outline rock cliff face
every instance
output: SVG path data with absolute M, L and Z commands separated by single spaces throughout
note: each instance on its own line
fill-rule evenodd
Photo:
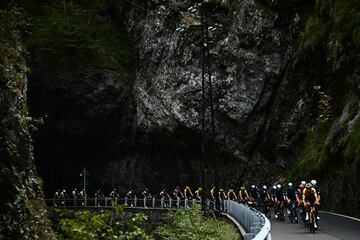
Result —
M 34 127 L 34 120 L 28 115 L 27 100 L 27 84 L 25 58 L 24 59 L 25 51 L 20 39 L 19 29 L 24 23 L 20 13 L 15 9 L 10 10 L 0 10 L 0 40 L 2 43 L 0 47 L 0 157 L 0 188 L 2 189 L 0 200 L 0 239 L 54 239 L 52 232 L 46 220 L 46 216 L 45 205 L 42 198 L 41 182 L 37 176 L 34 162 L 32 140 L 30 133 L 31 128 Z
M 206 180 L 208 184 L 217 183 L 225 187 L 232 184 L 236 187 L 243 182 L 271 182 L 288 177 L 293 181 L 303 178 L 323 178 L 324 194 L 334 203 L 336 189 L 326 179 L 338 170 L 339 179 L 350 165 L 343 162 L 357 162 L 343 152 L 358 151 L 347 146 L 350 140 L 356 143 L 356 124 L 358 113 L 359 79 L 355 71 L 358 57 L 345 42 L 333 38 L 324 36 L 333 30 L 316 25 L 322 17 L 328 20 L 333 4 L 321 7 L 310 1 L 285 1 L 246 0 L 242 1 L 211 1 L 208 7 L 210 30 L 211 71 L 213 76 L 216 135 L 215 142 L 211 147 L 215 161 L 207 161 Z M 201 138 L 201 35 L 199 30 L 200 8 L 197 1 L 175 1 L 141 0 L 135 1 L 120 1 L 111 11 L 118 11 L 133 40 L 136 56 L 136 78 L 115 71 L 86 65 L 67 67 L 51 65 L 42 54 L 33 54 L 30 92 L 33 114 L 47 114 L 46 124 L 38 134 L 36 152 L 41 175 L 47 180 L 48 191 L 60 186 L 73 187 L 78 180 L 78 170 L 83 164 L 89 168 L 94 187 L 104 184 L 121 188 L 168 187 L 180 184 L 200 184 Z M 333 69 L 332 53 L 341 45 L 340 63 Z M 345 186 L 358 180 L 354 173 L 348 173 L 340 186 Z M 339 156 L 341 164 L 334 164 Z M 340 208 L 337 203 L 329 207 Z M 71 176 L 64 180 L 63 174 Z M 352 194 L 345 190 L 344 196 Z
M 146 184 L 156 187 L 160 182 L 170 185 L 200 182 L 201 140 L 200 136 L 201 92 L 201 33 L 196 25 L 200 23 L 200 7 L 192 1 L 140 2 L 123 4 L 126 25 L 133 37 L 138 58 L 136 80 L 128 82 L 104 70 L 97 70 L 92 75 L 82 69 L 69 73 L 49 71 L 50 66 L 41 66 L 44 60 L 34 61 L 32 78 L 34 82 L 34 107 L 45 105 L 35 101 L 42 92 L 48 95 L 43 97 L 51 100 L 46 107 L 49 111 L 42 109 L 37 110 L 48 114 L 51 131 L 59 133 L 60 137 L 56 142 L 68 149 L 73 149 L 64 154 L 84 154 L 78 162 L 89 163 L 84 159 L 106 158 L 103 164 L 108 166 L 104 176 L 113 176 L 104 181 L 127 187 L 125 183 L 141 188 Z M 308 105 L 302 94 L 288 88 L 287 71 L 294 49 L 292 45 L 298 36 L 300 20 L 295 5 L 285 11 L 270 11 L 253 1 L 230 1 L 225 6 L 215 1 L 206 7 L 212 27 L 210 34 L 211 69 L 213 76 L 216 133 L 215 144 L 211 147 L 217 159 L 214 167 L 209 161 L 209 168 L 215 168 L 217 174 L 209 170 L 207 182 L 213 184 L 216 174 L 220 184 L 237 183 L 251 179 L 257 181 L 267 179 L 270 173 L 285 166 L 291 145 L 303 135 L 303 130 L 296 127 L 305 123 L 303 115 Z M 56 150 L 44 143 L 39 149 L 39 154 L 49 153 L 41 164 L 45 164 L 46 158 L 60 155 L 64 161 L 72 162 L 73 156 L 63 156 L 63 147 Z M 115 87 L 111 96 L 105 87 L 109 81 L 128 88 Z M 247 169 L 254 169 L 259 173 L 254 175 Z M 79 146 L 79 150 L 74 149 L 67 144 Z M 128 119 L 127 124 L 121 119 Z M 124 102 L 124 96 L 129 96 Z
M 211 71 L 213 76 L 216 135 L 213 148 L 218 162 L 217 171 L 222 184 L 228 184 L 232 178 L 236 183 L 251 179 L 257 181 L 268 178 L 269 173 L 285 165 L 292 142 L 297 141 L 304 132 L 296 127 L 305 123 L 303 114 L 309 106 L 301 93 L 292 96 L 287 77 L 288 66 L 294 50 L 293 43 L 298 36 L 300 18 L 296 11 L 295 5 L 285 11 L 270 11 L 259 6 L 253 1 L 230 1 L 226 6 L 215 1 L 206 8 L 210 16 L 209 20 L 215 29 L 211 28 L 210 35 Z M 201 107 L 201 32 L 194 26 L 200 22 L 200 9 L 195 2 L 187 1 L 170 1 L 161 4 L 154 2 L 144 14 L 141 8 L 128 15 L 128 27 L 134 36 L 139 59 L 137 75 L 134 87 L 138 133 L 146 135 L 159 131 L 171 136 L 172 149 L 178 149 L 182 152 L 189 152 L 190 164 L 181 160 L 177 165 L 186 165 L 190 174 L 199 176 L 200 146 L 197 140 L 197 155 L 190 154 L 194 151 L 179 148 L 180 143 L 187 143 L 191 139 L 199 139 Z M 162 163 L 173 164 L 174 160 L 162 157 Z M 149 153 L 159 155 L 170 149 L 166 147 L 162 150 Z M 191 135 L 180 136 L 176 133 L 185 131 Z M 252 174 L 246 169 L 255 169 L 259 174 Z M 174 172 L 183 172 L 182 169 L 175 168 Z M 214 181 L 214 177 L 210 177 L 208 181 Z M 190 180 L 185 178 L 181 181 L 186 182 Z M 215 175 L 212 171 L 207 175 Z M 195 178 L 190 181 L 200 181 Z

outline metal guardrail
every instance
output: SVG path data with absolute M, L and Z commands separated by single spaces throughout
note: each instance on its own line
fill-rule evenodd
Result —
M 127 207 L 140 208 L 190 208 L 197 204 L 201 204 L 201 201 L 197 199 L 184 199 L 176 198 L 178 199 L 166 198 L 167 199 L 162 198 L 158 199 L 154 198 L 114 198 L 106 197 L 104 198 L 63 198 L 49 199 L 45 199 L 45 203 L 49 206 L 60 207 L 108 207 L 115 206 L 119 204 L 123 204 Z M 220 208 L 215 203 L 215 201 L 208 200 L 206 203 L 209 209 L 215 209 L 213 210 Z
M 243 227 L 245 231 L 244 240 L 271 240 L 270 227 L 271 229 L 270 222 L 263 214 L 256 210 L 255 210 L 237 202 L 229 200 L 224 200 L 224 212 L 229 214 L 232 217 Z

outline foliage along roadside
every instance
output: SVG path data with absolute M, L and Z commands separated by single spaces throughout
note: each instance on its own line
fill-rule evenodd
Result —
M 58 240 L 69 240 L 86 239 L 90 240 L 94 239 L 113 240 L 150 240 L 154 239 L 146 232 L 146 226 L 147 216 L 142 214 L 136 214 L 132 217 L 129 217 L 124 214 L 123 206 L 118 206 L 113 210 L 115 211 L 105 210 L 98 213 L 93 213 L 89 211 L 79 211 L 74 214 L 74 216 L 67 216 L 69 212 L 62 215 L 60 221 L 55 227 L 57 234 Z
M 160 239 L 169 240 L 211 240 L 215 239 L 220 240 L 224 240 L 241 239 L 238 231 L 233 224 L 230 223 L 223 220 L 217 219 L 213 216 L 203 216 L 199 206 L 197 206 L 191 209 L 183 209 L 178 211 L 172 212 L 168 214 L 166 224 L 156 229 L 156 234 Z
M 58 240 L 67 239 L 71 240 L 82 239 L 88 239 L 121 240 L 125 239 L 130 240 L 150 240 L 154 239 L 175 240 L 214 240 L 212 239 L 223 240 L 240 239 L 239 232 L 232 223 L 217 219 L 213 215 L 203 216 L 199 206 L 189 209 L 181 209 L 167 214 L 164 223 L 160 222 L 158 227 L 154 229 L 147 216 L 142 214 L 136 214 L 131 217 L 124 213 L 124 206 L 117 206 L 114 211 L 104 210 L 99 213 L 95 213 L 88 211 L 81 211 L 74 213 L 68 212 L 60 215 L 60 220 L 55 227 L 57 234 Z

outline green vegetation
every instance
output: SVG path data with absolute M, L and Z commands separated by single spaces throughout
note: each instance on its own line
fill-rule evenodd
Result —
M 344 127 L 338 130 L 342 132 L 337 138 L 327 140 L 329 131 L 336 116 L 341 113 L 345 100 L 338 86 L 344 86 L 339 83 L 345 79 L 348 82 L 353 81 L 346 78 L 353 73 L 352 64 L 360 46 L 360 2 L 356 0 L 335 0 L 333 1 L 316 1 L 314 8 L 306 14 L 307 18 L 298 46 L 297 56 L 303 59 L 302 63 L 306 65 L 318 66 L 324 69 L 324 74 L 316 70 L 311 85 L 317 85 L 313 88 L 318 103 L 316 107 L 317 118 L 313 127 L 308 133 L 302 150 L 299 155 L 295 165 L 290 171 L 286 173 L 289 179 L 295 179 L 299 176 L 305 177 L 323 173 L 331 166 L 335 176 L 343 176 L 348 168 L 356 166 L 359 160 L 357 158 L 359 152 L 357 148 L 358 140 L 358 125 L 356 124 L 355 128 L 349 139 L 345 136 Z M 356 108 L 350 110 L 349 119 L 353 119 L 359 110 Z M 334 148 L 330 154 L 327 148 Z
M 306 56 L 307 51 L 313 51 L 318 48 L 326 46 L 324 43 L 331 43 L 331 50 L 330 54 L 333 67 L 334 70 L 338 69 L 342 63 L 349 61 L 349 57 L 346 52 L 346 49 L 350 43 L 353 48 L 359 49 L 360 45 L 360 2 L 357 0 L 336 0 L 334 1 L 316 1 L 315 13 L 307 19 L 304 31 L 302 35 L 298 53 L 303 56 Z
M 26 33 L 28 22 L 23 13 L 19 8 L 12 7 L 0 10 L 0 120 L 1 123 L 0 128 L 0 187 L 3 191 L 0 201 L 0 210 L 1 214 L 0 223 L 0 239 L 54 239 L 46 218 L 45 204 L 42 200 L 37 198 L 35 194 L 40 190 L 40 181 L 36 178 L 35 174 L 32 151 L 32 140 L 29 131 L 30 119 L 28 115 L 26 100 L 26 77 L 27 67 L 25 63 L 26 51 L 22 43 L 23 37 Z
M 117 70 L 127 74 L 132 74 L 133 66 L 133 54 L 131 45 L 126 31 L 124 27 L 116 21 L 112 21 L 110 16 L 106 15 L 103 10 L 105 1 L 96 1 L 98 0 L 87 1 L 77 4 L 76 1 L 63 0 L 59 0 L 49 4 L 41 4 L 42 13 L 32 17 L 33 28 L 29 43 L 31 48 L 40 49 L 51 59 L 67 67 L 82 65 L 92 66 Z
M 156 232 L 160 239 L 171 240 L 214 240 L 212 239 L 222 240 L 241 239 L 238 231 L 232 224 L 225 221 L 216 219 L 214 216 L 203 216 L 199 206 L 195 208 L 193 209 L 186 209 L 177 211 L 169 214 L 167 220 L 167 224 L 158 228 Z
M 20 9 L 16 8 L 12 8 L 9 10 L 0 10 L 0 15 L 0 73 L 3 79 L 2 80 L 6 86 L 14 91 L 21 90 L 21 86 L 23 83 L 23 76 L 20 71 L 26 71 L 25 58 L 26 51 L 22 45 L 22 40 L 21 36 L 24 31 L 28 26 L 27 21 L 24 17 Z
M 119 206 L 113 211 L 103 211 L 99 213 L 92 213 L 88 211 L 80 211 L 75 213 L 75 216 L 67 218 L 62 218 L 56 227 L 58 240 L 64 239 L 71 240 L 87 239 L 89 240 L 93 239 L 95 240 L 99 239 L 108 240 L 149 240 L 154 239 L 144 231 L 147 218 L 145 215 L 139 214 L 134 215 L 132 218 L 126 217 L 123 213 L 123 206 Z
M 114 211 L 105 210 L 98 213 L 94 213 L 87 211 L 82 211 L 74 213 L 70 212 L 60 214 L 60 220 L 55 227 L 58 239 L 63 239 L 76 240 L 81 239 L 128 240 L 149 240 L 153 239 L 176 240 L 203 240 L 212 239 L 223 240 L 240 239 L 240 236 L 237 230 L 232 224 L 225 221 L 216 219 L 214 216 L 203 216 L 199 207 L 191 209 L 183 209 L 169 213 L 166 219 L 166 223 L 157 227 L 154 231 L 152 224 L 147 221 L 147 216 L 142 214 L 135 214 L 132 218 L 125 214 L 122 206 L 118 206 Z
M 295 164 L 287 174 L 287 178 L 292 180 L 302 180 L 298 178 L 304 178 L 309 177 L 318 173 L 324 168 L 325 161 L 327 160 L 326 149 L 326 140 L 330 127 L 331 121 L 323 123 L 319 122 L 317 126 L 310 130 L 309 129 L 308 135 L 305 141 L 304 146 Z
M 360 169 L 360 119 L 357 119 L 355 123 L 354 128 L 349 138 L 348 143 L 345 149 L 344 156 L 345 154 L 346 163 L 350 166 L 353 171 L 358 173 Z

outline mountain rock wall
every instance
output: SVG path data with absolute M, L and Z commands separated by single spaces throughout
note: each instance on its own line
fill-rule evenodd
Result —
M 20 34 L 20 30 L 24 23 L 21 13 L 18 9 L 10 9 L 6 10 L 0 10 L 0 39 L 1 43 L 0 50 L 0 160 L 0 186 L 1 190 L 0 205 L 0 239 L 54 239 L 52 231 L 47 220 L 44 202 L 42 198 L 41 180 L 38 177 L 34 163 L 33 148 L 33 142 L 30 134 L 31 130 L 36 127 L 36 121 L 29 116 L 27 104 L 27 81 L 26 74 L 27 68 L 25 62 L 25 51 Z

